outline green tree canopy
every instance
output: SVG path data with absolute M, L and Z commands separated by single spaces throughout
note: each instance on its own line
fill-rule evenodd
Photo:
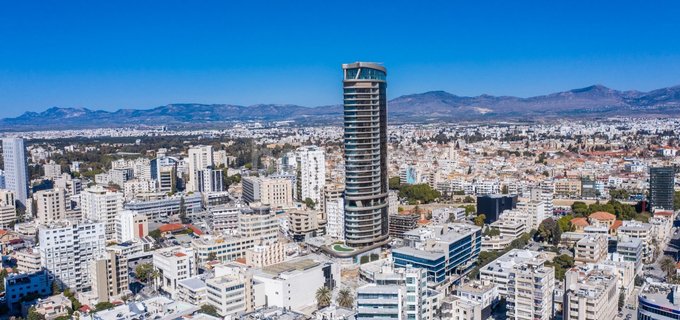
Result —
M 428 203 L 432 202 L 437 199 L 441 196 L 440 192 L 431 188 L 428 184 L 417 184 L 413 185 L 405 185 L 401 186 L 399 194 L 400 198 L 405 198 L 408 202 L 412 204 L 421 203 Z
M 481 227 L 482 226 L 484 226 L 485 221 L 486 217 L 485 214 L 478 214 L 474 219 L 474 224 Z

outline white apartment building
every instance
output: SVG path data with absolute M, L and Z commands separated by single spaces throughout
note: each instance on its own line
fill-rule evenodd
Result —
M 287 178 L 274 178 L 270 177 L 266 178 L 256 177 L 243 177 L 242 182 L 243 193 L 242 198 L 247 204 L 259 202 L 270 206 L 274 208 L 289 208 L 293 207 L 293 185 L 291 180 Z
M 191 191 L 196 192 L 200 191 L 199 180 L 199 171 L 212 167 L 214 165 L 213 158 L 213 151 L 212 146 L 192 146 L 188 151 L 188 159 L 187 159 L 189 170 L 189 179 L 187 185 L 187 191 Z
M 550 319 L 552 314 L 553 304 L 553 294 L 555 287 L 555 273 L 554 268 L 545 266 L 546 259 L 536 259 L 526 260 L 521 263 L 513 265 L 508 273 L 507 292 L 507 317 L 510 319 L 527 320 L 542 319 Z
M 242 206 L 227 204 L 229 205 L 225 205 L 213 206 L 208 208 L 208 212 L 210 213 L 210 225 L 212 230 L 224 234 L 233 234 L 237 232 L 238 228 L 238 221 Z
M 79 194 L 82 190 L 82 179 L 72 178 L 70 174 L 64 172 L 59 178 L 55 179 L 54 184 L 55 188 L 60 188 L 65 190 L 65 194 L 67 198 L 69 198 Z
M 28 249 L 14 252 L 14 256 L 17 262 L 17 270 L 22 273 L 33 273 L 41 270 L 42 268 L 40 255 L 39 251 L 32 248 L 28 248 Z
M 252 248 L 259 243 L 259 239 L 247 237 L 235 236 L 224 236 L 204 235 L 199 238 L 192 240 L 191 245 L 194 249 L 199 263 L 203 263 L 214 259 L 224 262 L 232 261 L 236 259 L 245 257 L 246 250 Z
M 199 306 L 203 305 L 207 303 L 207 286 L 204 280 L 199 276 L 189 278 L 182 280 L 178 281 L 177 292 L 177 300 L 183 301 L 189 303 L 193 305 Z
M 45 178 L 53 180 L 60 177 L 62 173 L 61 166 L 60 164 L 57 164 L 52 161 L 49 163 L 47 163 L 43 165 L 44 175 Z
M 298 201 L 303 201 L 308 198 L 312 199 L 315 203 L 319 204 L 322 200 L 322 194 L 324 190 L 326 175 L 325 151 L 321 148 L 316 146 L 306 146 L 296 149 L 296 154 L 297 166 L 296 193 Z
M 249 248 L 245 250 L 245 257 L 247 265 L 253 267 L 260 268 L 275 264 L 280 263 L 284 261 L 286 257 L 285 252 L 285 244 L 281 242 L 277 242 L 267 245 L 259 245 Z
M 255 300 L 252 275 L 246 273 L 233 270 L 226 272 L 221 271 L 220 268 L 216 268 L 216 272 L 215 277 L 206 280 L 207 292 L 207 303 L 215 307 L 218 313 L 223 317 L 232 316 L 240 313 L 249 312 L 254 310 Z
M 367 284 L 357 289 L 357 296 L 356 298 L 357 308 L 356 320 L 379 319 L 403 319 L 403 304 L 404 296 L 403 288 L 397 285 L 387 285 Z
M 532 224 L 529 229 L 537 229 L 542 221 L 546 219 L 545 209 L 545 205 L 543 201 L 539 200 L 531 200 L 527 201 L 517 202 L 517 210 L 523 211 L 532 217 Z
M 325 208 L 327 220 L 326 234 L 332 238 L 337 239 L 344 239 L 345 233 L 344 234 L 345 221 L 344 202 L 344 198 L 341 197 L 336 199 L 326 201 Z
M 116 241 L 120 243 L 128 242 L 137 239 L 142 238 L 148 234 L 148 219 L 146 216 L 131 210 L 122 210 L 116 218 L 116 224 L 115 228 L 116 234 Z
M 66 215 L 65 194 L 64 189 L 58 188 L 53 188 L 55 189 L 44 190 L 34 193 L 33 197 L 36 202 L 36 210 L 38 223 L 47 224 L 60 220 L 66 219 Z
M 598 263 L 603 261 L 607 258 L 608 250 L 608 236 L 603 234 L 590 234 L 578 241 L 577 241 L 574 247 L 574 258 L 575 262 L 584 264 L 589 263 Z
M 155 269 L 159 271 L 160 288 L 171 295 L 172 299 L 176 298 L 178 282 L 195 276 L 198 272 L 193 249 L 185 247 L 175 246 L 155 250 L 153 254 L 153 264 Z
M 239 236 L 246 238 L 250 238 L 258 240 L 265 245 L 273 243 L 278 240 L 278 235 L 279 225 L 275 214 L 269 206 L 255 205 L 248 207 L 242 208 L 241 213 L 238 218 L 239 220 Z
M 534 261 L 545 261 L 548 257 L 543 253 L 534 251 L 517 249 L 513 249 L 480 269 L 480 280 L 485 285 L 490 284 L 494 284 L 498 286 L 498 292 L 501 297 L 508 297 L 508 290 L 510 274 L 515 265 L 522 265 Z
M 123 186 L 124 195 L 126 199 L 133 199 L 138 194 L 142 193 L 157 192 L 158 188 L 156 181 L 150 180 L 133 179 L 125 182 Z
M 589 320 L 612 319 L 616 317 L 618 310 L 619 288 L 616 274 L 607 269 L 593 268 L 589 270 L 567 270 L 565 277 L 565 291 L 564 296 L 563 319 L 568 320 Z
M 77 291 L 88 291 L 91 286 L 88 264 L 105 251 L 106 238 L 105 227 L 103 222 L 86 221 L 78 223 L 62 220 L 39 227 L 39 248 L 41 263 L 49 272 L 51 277 L 67 287 Z
M 80 204 L 83 217 L 91 220 L 104 222 L 106 227 L 106 240 L 115 240 L 116 236 L 116 217 L 123 209 L 124 198 L 122 193 L 109 190 L 100 186 L 95 186 L 84 190 L 81 194 L 81 200 Z
M 654 258 L 654 250 L 655 250 L 653 242 L 654 235 L 652 234 L 653 228 L 651 224 L 635 221 L 623 221 L 622 226 L 618 228 L 617 232 L 618 238 L 631 238 L 640 239 L 643 244 L 643 263 L 652 263 Z

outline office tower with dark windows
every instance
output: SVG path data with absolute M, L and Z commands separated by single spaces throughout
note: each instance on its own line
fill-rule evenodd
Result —
M 24 140 L 20 138 L 4 138 L 2 141 L 2 148 L 4 164 L 5 178 L 5 188 L 14 192 L 16 200 L 21 203 L 25 207 L 28 196 L 28 183 L 27 164 L 25 152 Z
M 672 167 L 652 167 L 650 170 L 650 189 L 649 191 L 651 207 L 653 208 L 665 210 L 674 210 L 673 202 L 674 196 L 674 185 L 675 169 Z
M 375 245 L 387 240 L 389 235 L 388 222 L 388 188 L 387 165 L 387 125 L 386 70 L 383 66 L 373 63 L 357 62 L 343 65 L 344 78 L 343 82 L 344 96 L 344 135 L 345 157 L 345 239 L 347 246 L 362 247 Z

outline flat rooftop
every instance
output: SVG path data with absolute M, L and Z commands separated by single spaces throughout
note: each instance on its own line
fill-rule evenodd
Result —
M 310 259 L 302 259 L 300 260 L 284 262 L 276 264 L 262 268 L 263 272 L 273 275 L 281 275 L 279 274 L 295 271 L 301 271 L 309 269 L 320 265 L 320 263 L 314 260 Z

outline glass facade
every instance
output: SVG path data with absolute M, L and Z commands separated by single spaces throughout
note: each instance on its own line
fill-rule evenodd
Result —
M 476 261 L 481 249 L 481 229 L 449 244 L 449 250 L 448 254 L 443 254 L 435 259 L 430 259 L 414 254 L 405 254 L 401 252 L 393 251 L 392 255 L 394 260 L 395 267 L 405 267 L 409 265 L 427 270 L 428 276 L 428 281 L 438 284 L 446 281 L 446 276 L 465 274 L 474 268 L 475 264 L 470 262 Z
M 643 298 L 639 297 L 638 315 L 637 320 L 680 320 L 680 310 L 677 310 L 665 307 L 659 306 L 650 302 Z
M 387 166 L 387 121 L 386 72 L 382 66 L 369 63 L 354 63 L 343 65 L 344 73 L 343 87 L 344 91 L 344 135 L 345 157 L 345 240 L 348 245 L 356 247 L 369 246 L 388 239 L 388 189 Z

